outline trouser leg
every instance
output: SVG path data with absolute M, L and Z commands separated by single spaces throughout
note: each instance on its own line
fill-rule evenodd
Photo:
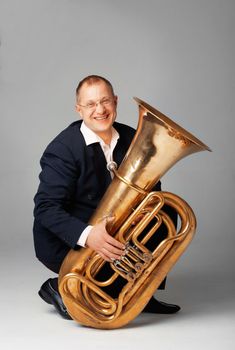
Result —
M 53 271 L 53 272 L 58 274 L 61 266 L 63 264 L 61 263 L 57 263 L 45 262 L 41 260 L 40 260 L 42 264 L 48 268 L 49 270 Z

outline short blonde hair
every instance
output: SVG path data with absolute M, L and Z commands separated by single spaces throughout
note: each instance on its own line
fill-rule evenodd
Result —
M 83 85 L 86 84 L 91 85 L 97 83 L 101 81 L 105 82 L 106 84 L 110 89 L 113 96 L 114 96 L 114 92 L 112 84 L 105 78 L 101 76 L 97 75 L 90 75 L 88 76 L 87 76 L 79 82 L 79 83 L 76 89 L 76 98 L 78 99 L 80 91 Z

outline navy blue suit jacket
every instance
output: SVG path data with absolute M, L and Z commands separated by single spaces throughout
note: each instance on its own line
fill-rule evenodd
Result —
M 110 174 L 106 167 L 106 160 L 103 152 L 98 142 L 87 146 L 80 130 L 81 121 L 76 121 L 69 126 L 56 137 L 48 146 L 43 154 L 40 162 L 42 170 L 39 176 L 40 182 L 39 187 L 34 199 L 35 203 L 34 215 L 35 219 L 33 228 L 35 249 L 37 258 L 45 263 L 60 264 L 70 249 L 79 249 L 77 242 L 82 232 L 87 226 L 88 221 L 99 203 L 111 180 Z M 114 125 L 120 136 L 113 153 L 113 159 L 119 165 L 124 157 L 135 133 L 134 129 L 126 125 L 115 122 Z M 155 189 L 160 190 L 160 181 Z

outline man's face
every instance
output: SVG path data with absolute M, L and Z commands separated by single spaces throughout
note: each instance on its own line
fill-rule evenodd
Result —
M 79 94 L 76 107 L 77 112 L 78 112 L 86 125 L 89 128 L 104 140 L 110 142 L 112 126 L 116 118 L 117 96 L 113 96 L 112 92 L 109 86 L 103 81 L 99 81 L 99 82 L 89 85 L 85 83 L 82 87 Z

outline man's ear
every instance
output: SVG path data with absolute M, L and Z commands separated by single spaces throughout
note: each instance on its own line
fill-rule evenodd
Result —
M 114 99 L 115 106 L 117 106 L 118 102 L 118 96 L 116 95 L 115 94 Z
M 82 115 L 81 108 L 77 103 L 75 106 L 75 110 L 78 114 L 79 112 L 79 114 L 82 119 Z

